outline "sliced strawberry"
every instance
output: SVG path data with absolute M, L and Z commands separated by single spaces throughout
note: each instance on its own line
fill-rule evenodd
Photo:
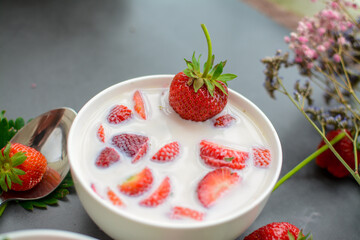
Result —
M 142 95 L 142 93 L 138 90 L 134 93 L 133 97 L 134 105 L 134 109 L 139 115 L 142 119 L 146 120 L 147 118 L 145 104 Z
M 200 156 L 207 165 L 214 167 L 228 167 L 234 169 L 242 169 L 246 166 L 245 162 L 249 157 L 249 153 L 247 152 L 234 149 L 211 142 L 204 140 L 200 141 Z
M 132 163 L 135 163 L 140 159 L 147 153 L 148 147 L 148 142 L 146 142 L 141 146 L 140 146 L 138 151 L 134 157 L 132 161 Z
M 106 147 L 100 153 L 96 160 L 95 164 L 99 167 L 106 168 L 113 164 L 114 163 L 119 161 L 120 160 L 120 156 L 114 148 Z
M 145 155 L 148 149 L 148 144 L 149 138 L 146 136 L 135 134 L 131 134 L 125 133 L 123 134 L 117 135 L 112 138 L 112 144 L 117 147 L 120 151 L 124 153 L 129 157 L 133 157 L 132 163 L 133 161 L 133 163 L 137 161 Z
M 172 208 L 170 216 L 172 218 L 178 219 L 183 218 L 190 218 L 198 221 L 202 221 L 204 217 L 205 214 L 199 211 L 185 207 L 180 206 L 176 206 Z
M 215 119 L 214 126 L 217 127 L 221 128 L 228 127 L 235 122 L 236 118 L 229 114 L 224 114 L 226 115 L 219 116 L 219 117 Z
M 97 136 L 100 141 L 104 143 L 105 141 L 105 131 L 103 125 L 101 124 L 98 129 L 97 132 Z
M 149 207 L 155 207 L 161 204 L 166 200 L 170 193 L 171 189 L 170 181 L 169 177 L 165 177 L 165 178 L 161 183 L 157 189 L 148 197 L 140 202 L 140 206 L 141 205 Z
M 271 161 L 271 154 L 269 149 L 262 147 L 254 147 L 252 150 L 254 165 L 257 167 L 267 167 L 270 165 Z
M 109 188 L 107 190 L 107 196 L 109 200 L 110 200 L 113 205 L 118 206 L 124 206 L 124 204 L 122 200 L 120 198 L 114 191 Z
M 159 162 L 167 162 L 172 161 L 179 155 L 180 151 L 180 147 L 179 143 L 175 141 L 165 145 L 151 158 L 151 160 Z
M 132 111 L 127 107 L 123 105 L 116 105 L 116 106 L 112 108 L 107 118 L 108 122 L 114 124 L 118 124 L 132 117 Z
M 137 196 L 141 195 L 148 190 L 149 190 L 152 184 L 153 180 L 153 176 L 151 171 L 149 168 L 145 167 L 142 171 L 130 177 L 123 183 L 119 186 L 119 190 L 123 193 L 130 196 Z
M 93 183 L 92 182 L 90 186 L 91 188 L 99 197 L 103 198 L 103 196 L 101 196 L 95 184 Z
M 201 203 L 204 207 L 209 207 L 213 205 L 216 201 L 218 199 L 224 194 L 233 186 L 241 180 L 237 173 L 233 172 L 228 168 L 219 168 L 210 172 L 206 175 L 204 177 L 199 183 L 197 188 L 197 192 L 198 198 Z

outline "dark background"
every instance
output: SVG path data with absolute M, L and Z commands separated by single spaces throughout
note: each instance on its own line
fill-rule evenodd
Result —
M 116 83 L 135 77 L 156 74 L 175 74 L 185 68 L 184 58 L 190 58 L 195 49 L 205 62 L 207 51 L 206 41 L 199 24 L 205 23 L 211 35 L 216 61 L 228 59 L 225 71 L 240 76 L 228 85 L 255 103 L 270 119 L 278 133 L 282 143 L 284 160 L 281 176 L 314 151 L 321 139 L 286 97 L 277 94 L 277 100 L 271 100 L 263 87 L 264 78 L 261 58 L 273 55 L 277 49 L 288 49 L 282 38 L 291 31 L 274 22 L 240 0 L 210 1 L 135 0 L 71 1 L 40 0 L 6 1 L 0 0 L 0 110 L 5 110 L 8 119 L 22 117 L 27 120 L 51 109 L 64 106 L 72 108 L 77 111 L 92 97 L 102 90 Z M 275 221 L 287 221 L 313 234 L 315 239 L 358 239 L 360 234 L 359 222 L 360 214 L 359 187 L 352 178 L 336 180 L 312 162 L 271 195 L 268 203 L 259 217 L 240 239 L 259 227 Z M 14 204 L 10 204 L 0 219 L 0 233 L 18 230 L 43 228 L 64 230 L 81 233 L 101 239 L 110 239 L 91 220 L 82 207 L 73 188 L 70 195 L 57 206 L 43 210 L 39 209 L 29 212 Z M 300 77 L 295 69 L 282 73 L 289 87 Z

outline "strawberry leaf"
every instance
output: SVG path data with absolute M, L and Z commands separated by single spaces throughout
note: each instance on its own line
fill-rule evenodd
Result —
M 220 75 L 217 79 L 217 80 L 221 81 L 225 83 L 228 81 L 235 79 L 237 76 L 234 74 L 224 74 Z
M 3 150 L 3 155 L 5 158 L 9 158 L 10 149 L 11 145 L 9 142 L 5 147 L 4 152 Z
M 12 182 L 10 177 L 9 174 L 5 174 L 6 178 L 6 181 L 9 189 L 11 189 Z
M 200 72 L 200 59 L 201 55 L 200 54 L 197 60 L 195 57 L 195 52 L 194 52 L 192 57 L 192 61 L 194 68 L 195 72 L 201 73 Z
M 194 87 L 194 91 L 197 92 L 204 84 L 204 79 L 200 78 L 199 78 L 195 80 L 193 85 Z
M 18 201 L 18 204 L 22 207 L 27 210 L 31 210 L 29 211 L 33 210 L 33 203 L 32 205 L 31 201 L 21 201 L 23 202 Z
M 193 71 L 194 70 L 192 62 L 187 60 L 188 59 L 184 59 L 187 65 L 189 71 Z
M 22 170 L 17 168 L 13 168 L 12 171 L 14 174 L 19 175 L 24 175 L 25 173 L 26 172 Z
M 209 80 L 208 79 L 204 79 L 208 90 L 212 97 L 214 92 L 215 87 L 213 83 Z
M 217 64 L 215 68 L 214 72 L 212 76 L 212 79 L 215 80 L 220 76 L 223 70 L 223 65 L 222 63 L 224 62 L 220 62 L 220 64 Z
M 14 127 L 16 130 L 20 130 L 25 124 L 25 121 L 21 118 L 17 118 L 15 121 Z
M 20 179 L 16 173 L 15 174 L 13 170 L 10 174 L 9 172 L 10 179 L 11 177 L 11 182 L 19 184 L 22 184 L 22 180 Z M 24 173 L 25 175 L 25 172 Z
M 0 175 L 0 186 L 3 191 L 7 191 L 8 190 L 8 186 L 7 186 L 6 182 L 5 178 L 6 180 L 6 174 L 3 172 L 1 172 Z
M 184 74 L 190 78 L 192 78 L 192 73 L 189 69 L 185 69 L 183 72 Z
M 228 94 L 224 88 L 223 85 L 216 81 L 213 81 L 213 82 L 216 86 L 217 87 L 225 94 L 228 95 Z
M 7 206 L 8 202 L 5 203 L 1 205 L 0 206 L 0 217 L 2 215 L 5 210 L 5 209 Z
M 24 152 L 18 152 L 14 154 L 11 159 L 12 159 L 12 166 L 15 167 L 21 165 L 27 158 L 27 157 Z M 10 147 L 10 144 L 9 145 Z
M 73 187 L 73 182 L 69 173 L 62 182 L 57 189 L 56 189 L 50 194 L 42 199 L 34 200 L 17 201 L 24 209 L 32 211 L 34 207 L 39 208 L 46 208 L 50 205 L 54 205 L 58 204 L 58 201 L 66 197 L 70 192 L 67 188 Z
M 0 149 L 6 146 L 6 145 L 10 140 L 17 132 L 20 129 L 25 125 L 25 123 L 23 119 L 19 117 L 15 121 L 11 120 L 8 121 L 6 117 L 5 116 L 5 111 L 4 110 L 0 112 Z

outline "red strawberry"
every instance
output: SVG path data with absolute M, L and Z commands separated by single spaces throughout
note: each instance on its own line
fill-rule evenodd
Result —
M 28 190 L 32 188 L 40 182 L 47 169 L 47 161 L 43 154 L 33 148 L 17 143 L 8 143 L 0 152 L 0 188 L 4 191 L 10 190 L 19 191 L 23 191 Z
M 99 167 L 106 168 L 110 166 L 112 164 L 119 161 L 120 160 L 120 156 L 114 148 L 106 147 L 100 153 L 96 160 L 95 164 Z
M 112 108 L 107 118 L 108 122 L 114 124 L 118 124 L 132 117 L 132 112 L 130 109 L 123 105 L 116 105 L 116 106 Z
M 155 207 L 163 203 L 167 198 L 170 194 L 171 188 L 170 181 L 169 177 L 165 177 L 165 178 L 156 190 L 148 197 L 140 202 L 140 206 L 141 205 L 149 207 Z
M 242 169 L 246 166 L 245 162 L 249 157 L 249 153 L 247 152 L 234 149 L 211 142 L 204 140 L 200 141 L 200 157 L 204 160 L 205 164 L 209 165 L 213 167 L 229 167 L 233 169 Z
M 118 197 L 120 196 L 117 196 L 115 192 L 109 188 L 107 190 L 107 195 L 109 200 L 110 200 L 113 205 L 118 206 L 122 206 L 124 205 L 123 201 Z
M 105 141 L 105 131 L 103 125 L 101 124 L 98 129 L 97 134 L 97 136 L 100 141 L 104 143 Z
M 140 172 L 130 177 L 123 183 L 119 186 L 119 190 L 123 193 L 130 196 L 138 196 L 142 194 L 148 190 L 151 186 L 153 181 L 153 177 L 152 173 L 150 169 L 146 167 Z
M 271 154 L 269 149 L 262 147 L 254 147 L 252 150 L 254 165 L 257 167 L 267 167 L 270 165 L 271 161 Z
M 118 147 L 120 151 L 125 153 L 128 157 L 133 157 L 132 163 L 133 161 L 133 163 L 137 161 L 146 154 L 146 153 L 148 149 L 148 144 L 149 138 L 146 136 L 135 134 L 131 134 L 125 133 L 123 134 L 117 135 L 112 138 L 112 144 L 117 147 Z
M 185 207 L 177 206 L 176 206 L 172 208 L 170 216 L 172 218 L 178 219 L 181 218 L 190 218 L 198 221 L 202 221 L 204 217 L 204 213 L 201 212 L 196 210 Z
M 316 164 L 322 168 L 326 169 L 334 176 L 340 178 L 347 176 L 349 172 L 344 166 L 337 158 L 330 149 L 328 149 L 325 151 L 316 158 Z M 333 145 L 335 149 L 353 170 L 355 166 L 355 161 L 353 149 L 353 143 L 350 138 L 346 136 L 340 140 L 340 141 Z M 334 130 L 326 133 L 326 138 L 330 141 L 343 130 Z M 326 143 L 322 140 L 319 145 L 318 148 L 322 147 Z M 346 130 L 347 134 L 351 136 L 350 132 Z M 357 152 L 358 158 L 360 157 L 358 150 Z
M 221 128 L 228 127 L 235 122 L 236 118 L 229 114 L 224 114 L 226 115 L 219 116 L 219 117 L 215 119 L 214 126 L 217 127 Z
M 135 92 L 133 96 L 134 106 L 134 110 L 138 113 L 141 118 L 145 120 L 147 119 L 146 110 L 143 98 L 141 92 L 139 90 L 135 91 Z
M 168 162 L 173 160 L 179 155 L 180 149 L 179 143 L 175 141 L 165 145 L 151 158 L 151 160 L 159 162 Z
M 274 222 L 269 224 L 268 224 L 256 230 L 252 233 L 244 238 L 244 240 L 290 240 L 289 235 L 292 235 L 293 239 L 298 239 L 298 240 L 302 239 L 306 239 L 297 227 L 289 223 L 285 222 Z
M 198 198 L 201 203 L 204 207 L 209 207 L 213 205 L 216 201 L 218 199 L 224 194 L 233 186 L 241 180 L 237 173 L 233 172 L 227 168 L 219 168 L 210 172 L 206 175 L 204 177 L 199 183 L 197 188 L 197 192 Z
M 226 61 L 218 63 L 212 70 L 212 67 L 214 57 L 211 52 L 212 50 L 210 38 L 204 23 L 202 27 L 208 42 L 208 58 L 205 64 L 203 72 L 200 71 L 200 59 L 195 59 L 195 53 L 193 54 L 192 61 L 185 60 L 188 68 L 176 75 L 171 82 L 169 93 L 169 104 L 180 117 L 187 120 L 198 121 L 204 121 L 211 118 L 221 112 L 227 104 L 228 96 L 227 81 L 234 79 L 237 75 L 229 74 L 221 74 L 225 65 Z

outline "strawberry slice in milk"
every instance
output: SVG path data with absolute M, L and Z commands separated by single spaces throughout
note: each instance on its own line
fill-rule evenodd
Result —
M 178 225 L 187 222 L 209 221 L 227 216 L 248 203 L 261 193 L 261 186 L 265 186 L 271 162 L 270 150 L 266 146 L 268 145 L 258 126 L 230 101 L 222 113 L 215 117 L 204 122 L 195 122 L 182 119 L 173 111 L 168 102 L 168 88 L 150 88 L 134 89 L 120 93 L 102 105 L 94 115 L 94 120 L 89 122 L 89 128 L 94 130 L 86 132 L 84 147 L 86 145 L 86 159 L 93 159 L 92 165 L 84 161 L 84 168 L 93 190 L 96 182 L 96 190 L 104 201 L 108 201 L 111 206 L 155 222 L 171 222 Z

